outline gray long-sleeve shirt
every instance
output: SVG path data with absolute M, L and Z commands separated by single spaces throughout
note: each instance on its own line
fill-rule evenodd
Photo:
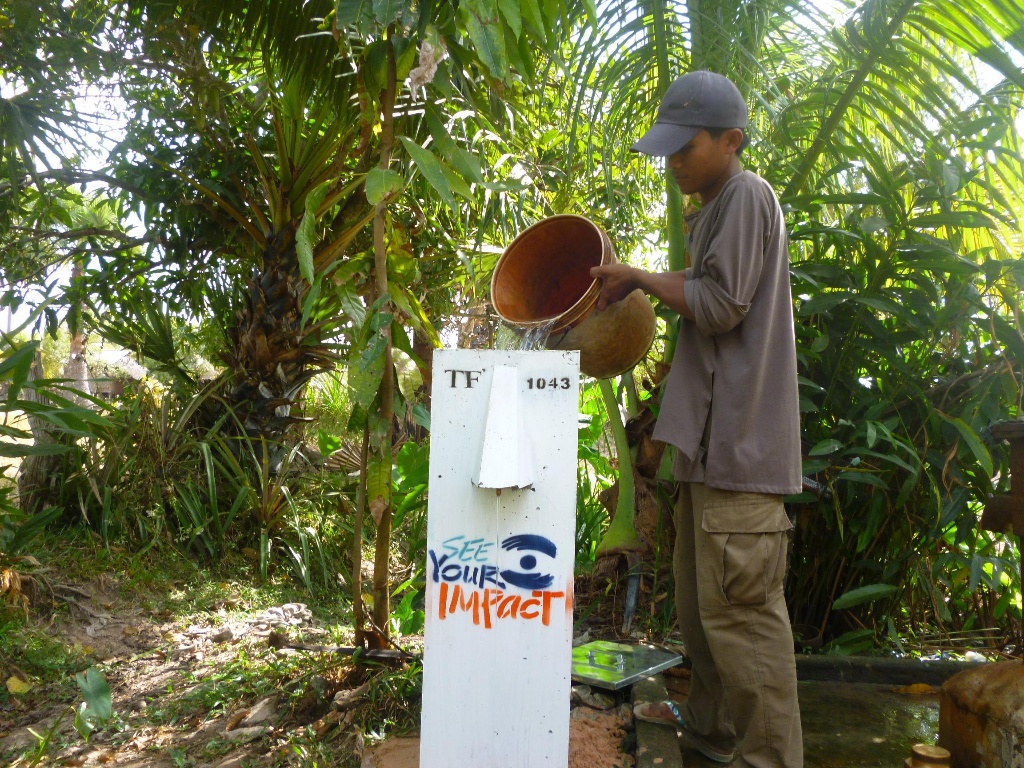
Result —
M 730 179 L 715 199 L 689 220 L 691 265 L 685 272 L 684 294 L 696 320 L 683 319 L 654 437 L 678 448 L 674 470 L 678 479 L 728 490 L 779 494 L 798 493 L 801 489 L 801 465 L 795 339 L 784 220 L 777 198 L 765 180 L 746 170 Z M 706 423 L 709 427 L 705 462 L 701 443 Z

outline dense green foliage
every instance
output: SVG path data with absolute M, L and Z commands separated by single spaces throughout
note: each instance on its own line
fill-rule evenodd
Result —
M 28 342 L 7 336 L 0 351 L 0 381 L 11 380 L 3 412 L 34 411 L 55 440 L 37 449 L 4 425 L 5 455 L 58 454 L 62 482 L 34 519 L 0 486 L 0 539 L 7 551 L 58 514 L 140 549 L 170 543 L 211 559 L 234 547 L 256 550 L 264 579 L 280 564 L 312 593 L 347 582 L 357 624 L 410 633 L 420 622 L 431 350 L 445 338 L 469 345 L 493 329 L 484 290 L 497 254 L 521 227 L 551 213 L 582 212 L 612 233 L 619 256 L 679 267 L 686 261 L 679 193 L 654 165 L 627 150 L 673 76 L 707 66 L 736 78 L 753 105 L 752 143 L 744 159 L 779 189 L 790 226 L 808 475 L 824 490 L 791 500 L 797 521 L 790 592 L 794 618 L 845 638 L 844 647 L 991 634 L 996 645 L 1021 634 L 1019 554 L 1014 543 L 976 528 L 986 494 L 1007 489 L 1006 451 L 983 440 L 986 425 L 1021 416 L 1024 341 L 1020 321 L 1023 175 L 1020 141 L 1024 18 L 1010 0 L 870 0 L 855 6 L 745 2 L 666 3 L 463 0 L 421 3 L 132 1 L 14 4 L 0 20 L 0 307 L 35 307 Z M 133 352 L 156 377 L 93 409 L 55 396 L 52 382 L 29 382 L 28 367 L 40 334 L 82 330 Z M 590 564 L 607 521 L 596 494 L 610 482 L 612 462 L 597 390 L 587 389 L 584 409 L 593 419 L 581 435 L 578 559 Z M 657 408 L 659 367 L 672 344 L 670 324 L 635 377 L 620 388 L 634 417 Z M 100 156 L 88 154 L 106 128 L 86 112 L 112 106 L 124 119 Z M 363 551 L 375 545 L 373 594 L 361 587 Z M 636 491 L 666 499 L 670 484 L 652 473 Z M 45 389 L 51 405 L 27 407 L 19 394 L 25 388 Z M 55 269 L 78 264 L 70 282 Z M 307 422 L 330 413 L 329 429 Z

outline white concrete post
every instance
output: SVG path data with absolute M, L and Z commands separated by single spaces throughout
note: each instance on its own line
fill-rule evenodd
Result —
M 435 353 L 433 365 L 425 640 L 420 768 L 566 768 L 568 755 L 574 557 L 579 353 L 548 351 L 446 350 Z

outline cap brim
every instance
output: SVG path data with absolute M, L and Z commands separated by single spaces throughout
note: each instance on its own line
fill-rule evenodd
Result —
M 700 127 L 684 126 L 668 123 L 656 123 L 631 147 L 632 151 L 644 153 L 653 156 L 670 156 L 681 149 L 692 140 L 701 129 Z

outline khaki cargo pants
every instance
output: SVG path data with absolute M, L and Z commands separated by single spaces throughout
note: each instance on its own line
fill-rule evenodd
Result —
M 699 483 L 682 483 L 675 511 L 676 540 L 673 563 L 676 590 L 675 603 L 686 651 L 692 662 L 691 690 L 683 714 L 693 730 L 718 747 L 736 749 L 735 768 L 800 768 L 803 764 L 802 732 L 798 706 L 793 641 L 783 590 L 789 522 L 780 496 L 718 490 Z

